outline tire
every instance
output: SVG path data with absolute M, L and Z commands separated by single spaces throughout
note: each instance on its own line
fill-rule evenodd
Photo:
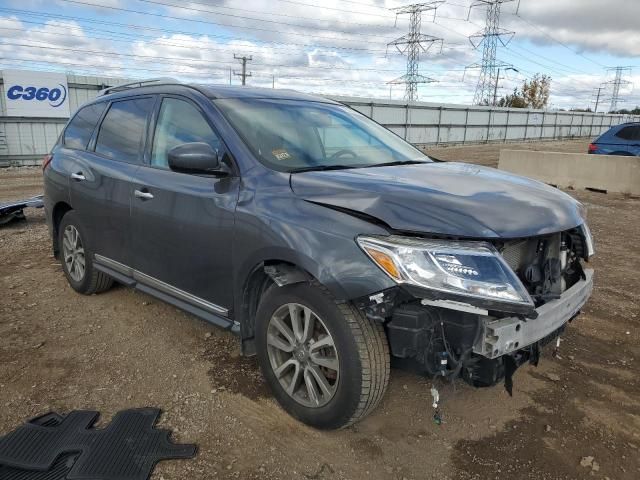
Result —
M 60 248 L 60 257 L 64 273 L 71 287 L 79 293 L 89 295 L 102 292 L 109 289 L 113 283 L 113 279 L 107 275 L 95 269 L 93 263 L 93 252 L 85 240 L 87 236 L 77 214 L 72 210 L 64 215 L 58 227 L 58 244 Z M 74 258 L 69 262 L 69 248 L 71 244 Z M 77 241 L 73 242 L 76 235 L 72 232 L 77 232 Z M 82 272 L 80 267 L 84 261 L 84 267 Z
M 273 285 L 263 294 L 256 315 L 256 350 L 261 370 L 276 399 L 289 414 L 308 425 L 321 429 L 344 428 L 362 419 L 374 410 L 381 400 L 388 384 L 390 369 L 390 360 L 387 339 L 381 324 L 371 322 L 352 304 L 335 300 L 325 288 L 317 284 L 300 283 L 279 287 Z M 295 316 L 298 320 L 297 336 L 292 320 Z M 282 323 L 288 327 L 288 335 L 282 334 Z M 319 371 L 327 382 L 317 381 Z M 313 332 L 306 328 L 307 324 L 314 324 Z M 298 383 L 293 382 L 298 370 Z M 294 337 L 292 342 L 287 339 L 287 335 Z M 285 362 L 289 365 L 278 370 Z M 294 346 L 291 352 L 283 351 Z M 306 321 L 313 317 L 312 323 Z

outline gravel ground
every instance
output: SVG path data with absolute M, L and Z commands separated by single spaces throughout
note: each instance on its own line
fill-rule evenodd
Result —
M 501 387 L 476 390 L 459 382 L 441 387 L 444 422 L 440 427 L 432 421 L 428 380 L 394 369 L 389 390 L 380 408 L 361 423 L 339 432 L 318 432 L 295 422 L 276 405 L 260 376 L 255 360 L 240 357 L 237 338 L 144 294 L 121 287 L 93 296 L 79 296 L 67 285 L 57 260 L 53 258 L 42 211 L 26 210 L 27 221 L 0 227 L 0 434 L 8 432 L 27 419 L 51 410 L 94 409 L 101 411 L 103 425 L 118 409 L 156 405 L 164 410 L 160 425 L 173 429 L 176 441 L 198 443 L 200 450 L 195 460 L 160 462 L 153 479 L 265 478 L 328 479 L 504 479 L 640 479 L 640 353 L 639 340 L 640 200 L 618 195 L 571 191 L 588 206 L 590 222 L 597 244 L 595 292 L 586 309 L 564 336 L 559 358 L 545 352 L 539 367 L 524 366 L 516 373 L 514 397 L 510 398 Z M 0 201 L 26 197 L 42 190 L 39 169 L 13 169 L 0 170 Z M 443 159 L 464 159 L 495 166 L 500 145 L 437 148 L 429 151 Z M 527 144 L 523 147 L 585 151 L 586 142 L 561 142 L 550 144 Z

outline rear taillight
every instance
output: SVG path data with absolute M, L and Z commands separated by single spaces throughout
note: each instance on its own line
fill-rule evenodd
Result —
M 589 153 L 593 153 L 597 151 L 598 150 L 598 146 L 595 144 L 591 143 L 590 145 L 589 143 L 588 149 Z
M 42 164 L 42 168 L 43 172 L 51 162 L 53 157 L 51 154 L 47 154 L 43 157 Z

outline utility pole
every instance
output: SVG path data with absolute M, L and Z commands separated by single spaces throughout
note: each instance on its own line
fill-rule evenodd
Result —
M 469 9 L 469 16 L 472 8 L 479 6 L 486 6 L 486 15 L 485 26 L 483 30 L 469 37 L 470 42 L 477 50 L 481 45 L 483 49 L 482 62 L 470 65 L 465 68 L 480 68 L 480 73 L 474 97 L 474 104 L 489 104 L 497 89 L 498 78 L 497 73 L 498 68 L 508 69 L 514 67 L 509 64 L 497 61 L 496 56 L 498 42 L 503 46 L 507 45 L 513 37 L 515 32 L 505 30 L 500 28 L 500 15 L 501 5 L 515 0 L 474 0 Z
M 252 56 L 238 56 L 234 53 L 234 59 L 240 60 L 242 64 L 242 73 L 234 72 L 235 76 L 240 76 L 242 79 L 242 86 L 246 85 L 246 78 L 252 76 L 252 74 L 246 72 L 246 67 L 247 61 L 252 61 Z
M 594 113 L 597 113 L 597 111 L 599 104 L 601 93 L 603 87 L 601 86 L 597 88 L 597 90 L 595 102 Z
M 495 106 L 496 104 L 497 97 L 497 93 L 498 85 L 500 77 L 500 68 L 497 69 L 497 70 L 495 86 L 494 87 L 493 100 L 492 105 Z
M 605 83 L 608 85 L 612 85 L 612 94 L 610 107 L 609 112 L 617 111 L 617 105 L 620 100 L 620 90 L 621 86 L 630 85 L 632 82 L 623 79 L 623 74 L 631 72 L 631 67 L 619 66 L 608 70 L 615 71 L 615 79 Z
M 435 44 L 439 42 L 442 50 L 443 39 L 434 36 L 421 33 L 421 20 L 422 12 L 429 11 L 433 11 L 434 19 L 438 7 L 444 3 L 444 0 L 432 0 L 427 2 L 414 4 L 409 5 L 392 9 L 396 12 L 396 20 L 398 15 L 409 14 L 410 22 L 410 26 L 409 33 L 398 38 L 392 42 L 388 43 L 387 48 L 394 45 L 400 53 L 407 55 L 407 61 L 406 74 L 388 83 L 393 84 L 406 84 L 405 99 L 411 101 L 417 100 L 417 85 L 420 83 L 431 83 L 436 80 L 419 74 L 419 61 L 421 51 L 425 53 Z
M 500 79 L 500 68 L 498 68 L 497 71 L 495 84 L 494 89 L 492 106 L 496 106 L 497 100 L 497 94 L 498 86 Z M 511 70 L 516 72 L 520 72 L 515 68 L 511 67 L 507 67 L 506 69 L 505 67 L 505 71 Z

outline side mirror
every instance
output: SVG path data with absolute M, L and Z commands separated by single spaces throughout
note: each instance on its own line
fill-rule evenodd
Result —
M 171 170 L 182 173 L 218 175 L 227 175 L 229 172 L 227 166 L 220 161 L 219 153 L 208 144 L 203 142 L 191 142 L 178 145 L 169 150 L 168 155 L 168 164 Z

